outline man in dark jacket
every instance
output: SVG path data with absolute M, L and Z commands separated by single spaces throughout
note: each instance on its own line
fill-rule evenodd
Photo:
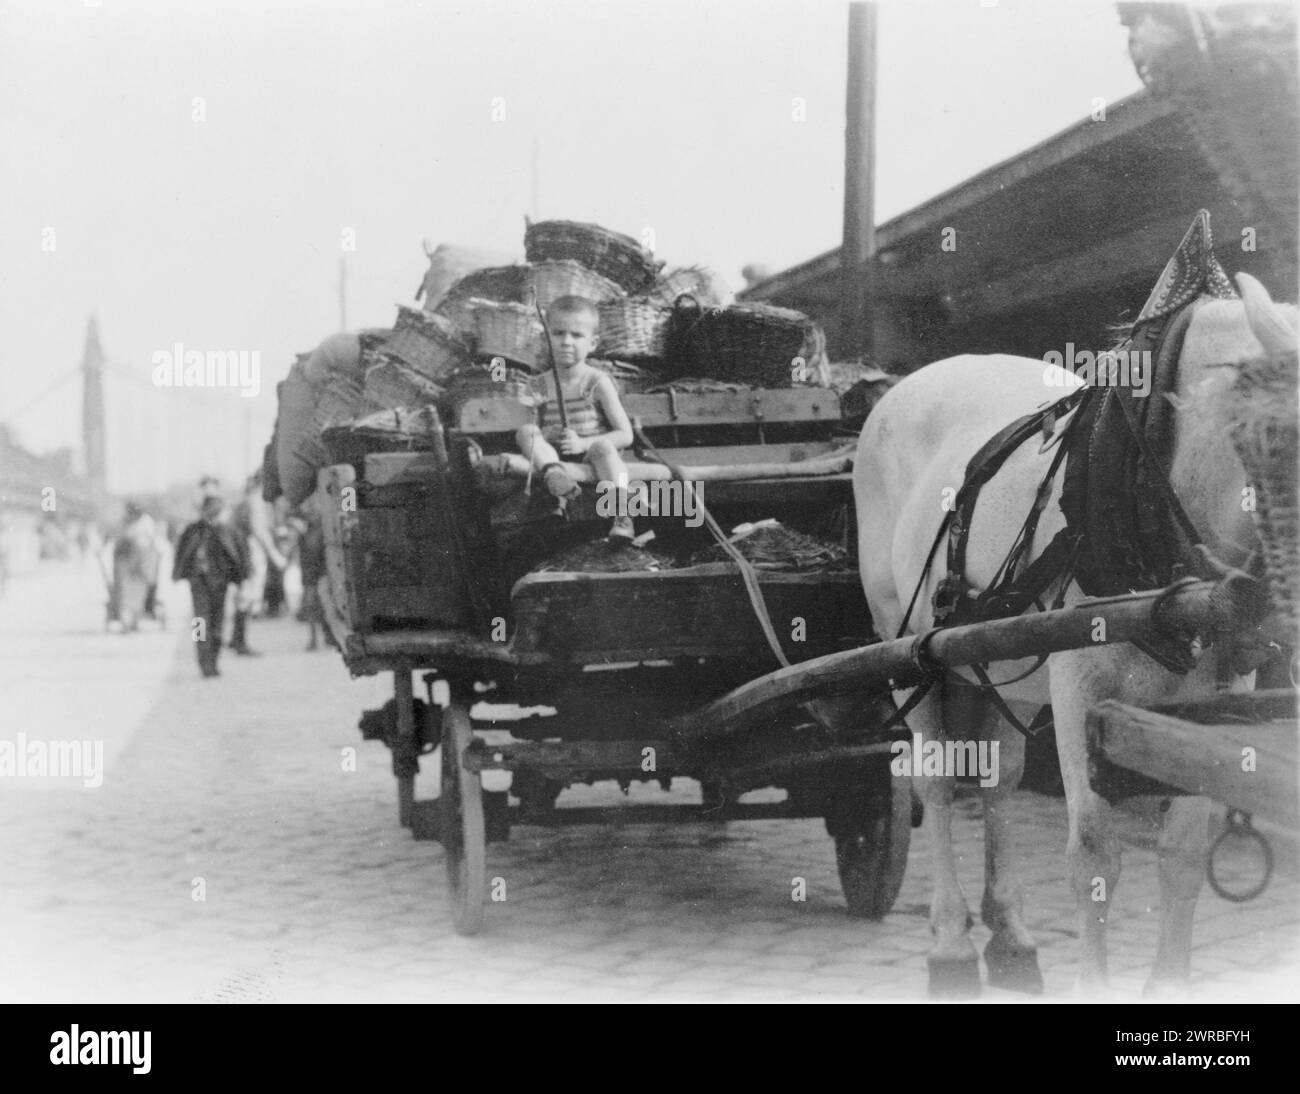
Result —
M 223 504 L 219 497 L 210 496 L 203 500 L 200 520 L 189 525 L 182 534 L 176 547 L 173 580 L 189 580 L 191 588 L 195 621 L 199 628 L 193 636 L 200 668 L 204 677 L 218 677 L 217 661 L 221 644 L 227 585 L 239 584 L 247 578 L 250 570 L 248 554 L 243 538 L 221 522 Z

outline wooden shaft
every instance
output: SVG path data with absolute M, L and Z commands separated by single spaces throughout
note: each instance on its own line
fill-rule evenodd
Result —
M 1086 600 L 1068 608 L 938 630 L 927 636 L 909 636 L 807 661 L 773 672 L 737 689 L 701 709 L 667 721 L 665 728 L 671 739 L 696 745 L 727 738 L 756 724 L 770 723 L 810 700 L 874 689 L 903 689 L 922 683 L 937 667 L 956 667 L 980 662 L 1013 661 L 1040 654 L 1131 641 L 1151 634 L 1157 610 L 1162 626 L 1199 633 L 1258 623 L 1264 611 L 1256 584 L 1237 575 L 1216 583 L 1197 582 L 1173 589 Z

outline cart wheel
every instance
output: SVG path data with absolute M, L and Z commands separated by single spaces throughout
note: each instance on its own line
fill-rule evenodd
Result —
M 483 927 L 486 883 L 485 843 L 486 839 L 481 783 L 478 774 L 466 771 L 461 765 L 461 756 L 472 740 L 468 707 L 454 700 L 444 711 L 441 745 L 441 840 L 446 858 L 452 916 L 456 931 L 463 935 L 473 935 Z
M 892 909 L 901 887 L 909 852 L 913 805 L 910 778 L 891 777 L 887 780 L 891 789 L 887 810 L 882 803 L 878 814 L 869 820 L 865 830 L 837 836 L 835 840 L 838 872 L 850 917 L 879 920 Z

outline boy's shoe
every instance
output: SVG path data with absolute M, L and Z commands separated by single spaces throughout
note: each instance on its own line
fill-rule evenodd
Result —
M 631 546 L 635 535 L 632 517 L 623 515 L 614 518 L 607 536 L 607 540 L 611 545 L 622 546 Z
M 569 500 L 580 495 L 581 491 L 580 485 L 574 481 L 559 463 L 552 463 L 542 469 L 543 477 L 546 486 L 551 495 L 558 499 Z

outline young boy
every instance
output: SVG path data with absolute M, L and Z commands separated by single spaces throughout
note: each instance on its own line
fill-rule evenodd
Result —
M 560 377 L 561 392 L 556 394 L 554 374 L 548 373 L 535 379 L 535 391 L 544 401 L 540 411 L 540 425 L 523 425 L 515 436 L 521 452 L 530 459 L 534 471 L 542 477 L 549 492 L 562 504 L 579 495 L 581 488 L 559 461 L 561 457 L 584 460 L 594 468 L 599 479 L 617 488 L 617 513 L 609 532 L 610 543 L 628 544 L 634 536 L 633 522 L 627 514 L 627 468 L 618 451 L 632 445 L 632 427 L 611 378 L 586 363 L 598 343 L 598 311 L 590 301 L 576 296 L 564 296 L 554 301 L 546 311 L 546 328 Z M 562 428 L 556 399 L 563 398 L 569 428 Z
M 195 643 L 199 666 L 204 677 L 220 676 L 217 663 L 221 643 L 227 585 L 239 584 L 249 577 L 250 567 L 245 541 L 228 526 L 222 523 L 223 503 L 219 496 L 211 495 L 203 499 L 200 519 L 185 528 L 177 544 L 174 563 L 173 581 L 187 580 L 191 583 L 194 617 L 204 621 L 202 636 Z

